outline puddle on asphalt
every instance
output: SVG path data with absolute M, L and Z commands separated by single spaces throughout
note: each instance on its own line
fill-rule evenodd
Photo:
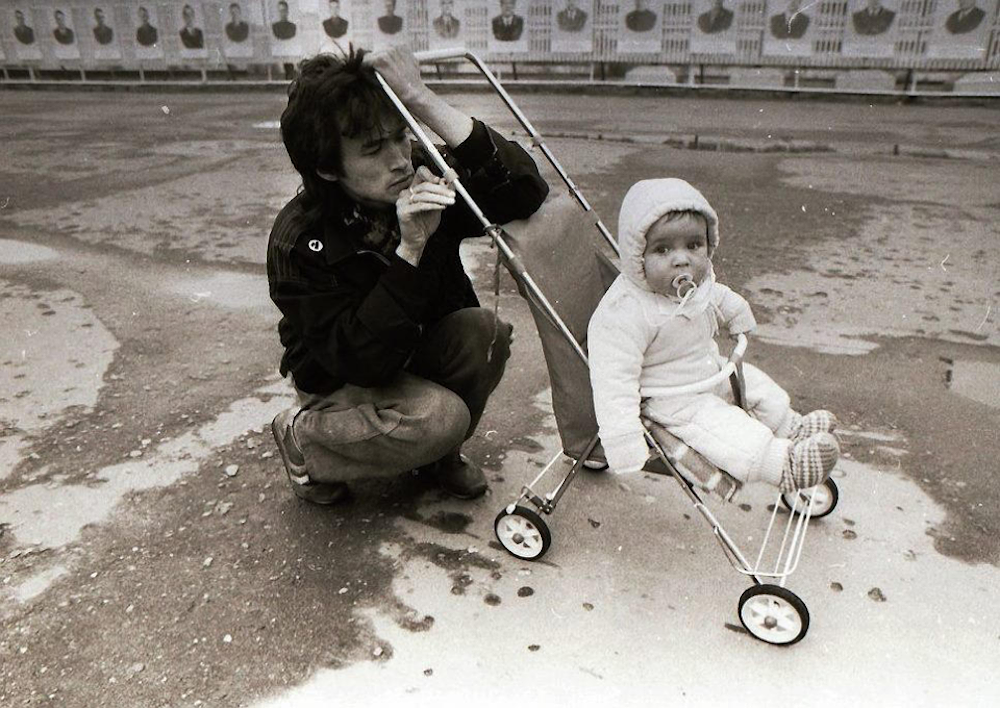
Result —
M 954 392 L 964 397 L 995 408 L 1000 408 L 1000 365 L 994 363 L 979 361 L 958 361 L 942 358 L 950 366 L 945 376 L 945 386 Z
M 0 263 L 8 265 L 53 259 L 57 257 L 58 253 L 52 249 L 21 241 L 5 239 L 0 239 Z
M 269 308 L 271 304 L 266 280 L 257 275 L 234 273 L 219 273 L 205 277 L 176 280 L 170 283 L 169 288 L 172 292 L 185 296 L 193 303 L 205 302 L 230 308 L 238 309 Z

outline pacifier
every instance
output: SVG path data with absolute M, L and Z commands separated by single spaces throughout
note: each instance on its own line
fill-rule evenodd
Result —
M 678 297 L 683 300 L 697 287 L 690 274 L 686 273 L 681 273 L 671 280 L 671 286 L 675 291 Z

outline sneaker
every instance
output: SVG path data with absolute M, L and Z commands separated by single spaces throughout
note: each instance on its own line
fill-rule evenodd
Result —
M 272 432 L 294 494 L 301 499 L 320 505 L 330 505 L 346 499 L 349 493 L 348 485 L 342 482 L 326 483 L 315 482 L 310 479 L 303 454 L 296 441 L 293 432 L 294 417 L 299 410 L 296 408 L 289 408 L 278 414 L 272 421 Z
M 457 498 L 467 500 L 476 498 L 484 494 L 487 488 L 487 481 L 481 469 L 475 465 L 464 455 L 445 457 L 429 466 L 429 470 L 440 487 L 449 494 Z
M 812 487 L 821 483 L 829 477 L 839 457 L 840 449 L 836 438 L 831 433 L 821 432 L 792 444 L 782 472 L 780 487 L 782 492 L 786 493 L 800 489 Z
M 804 440 L 813 435 L 821 432 L 834 433 L 838 422 L 834 414 L 828 410 L 819 409 L 797 417 L 788 436 L 793 442 Z

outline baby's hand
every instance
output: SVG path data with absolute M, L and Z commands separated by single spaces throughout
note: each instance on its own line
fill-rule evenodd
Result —
M 616 474 L 626 474 L 641 471 L 649 456 L 649 448 L 644 437 L 640 435 L 609 441 L 602 441 L 610 470 Z

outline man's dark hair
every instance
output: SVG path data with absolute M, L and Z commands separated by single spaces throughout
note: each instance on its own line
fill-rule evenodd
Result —
M 282 139 L 293 166 L 302 177 L 304 189 L 312 207 L 323 207 L 334 185 L 318 176 L 317 170 L 343 175 L 341 136 L 353 137 L 385 134 L 386 119 L 395 114 L 395 109 L 379 85 L 372 68 L 361 65 L 366 52 L 351 46 L 345 55 L 321 54 L 299 63 L 299 76 L 289 86 L 287 105 L 280 119 Z

